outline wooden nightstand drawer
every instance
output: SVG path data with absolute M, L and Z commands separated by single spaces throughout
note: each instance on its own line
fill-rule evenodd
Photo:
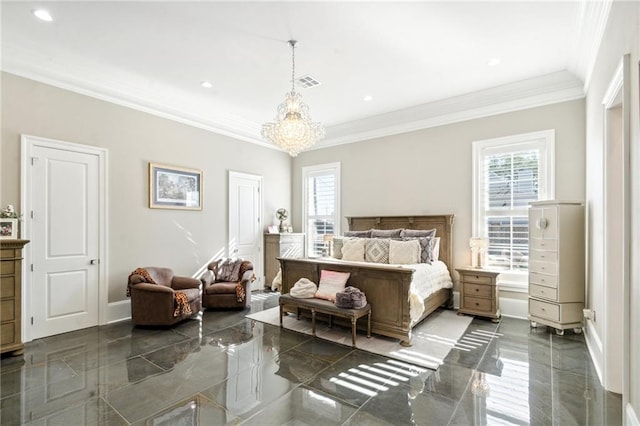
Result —
M 529 284 L 529 294 L 534 297 L 537 297 L 557 301 L 557 289 L 549 287 L 542 286 L 534 284 Z
M 491 298 L 492 296 L 493 286 L 488 285 L 484 285 L 470 284 L 465 282 L 463 285 L 463 290 L 465 297 L 472 297 Z
M 492 277 L 484 275 L 478 274 L 476 274 L 478 275 L 465 273 L 466 274 L 461 275 L 461 277 L 460 281 L 463 282 L 468 283 L 487 284 L 491 284 L 493 280 Z
M 472 297 L 465 296 L 464 301 L 464 309 L 483 312 L 492 313 L 493 309 L 492 308 L 492 300 L 480 298 Z
M 2 300 L 0 303 L 0 321 L 4 322 L 7 321 L 15 321 L 15 299 L 9 299 L 7 300 Z
M 8 276 L 6 277 L 0 277 L 0 298 L 8 298 L 15 297 L 15 287 L 16 289 L 15 280 L 15 276 Z
M 560 310 L 559 305 L 545 302 L 538 300 L 533 299 L 529 299 L 529 311 L 530 315 L 532 315 L 553 321 L 559 321 L 560 317 Z
M 0 324 L 0 345 L 10 344 L 16 342 L 16 326 L 14 322 L 9 323 Z

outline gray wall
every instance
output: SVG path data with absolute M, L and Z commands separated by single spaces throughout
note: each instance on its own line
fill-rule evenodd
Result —
M 640 137 L 638 69 L 638 63 L 640 59 L 640 2 L 613 2 L 606 29 L 594 68 L 586 99 L 586 116 L 587 166 L 589 172 L 587 176 L 588 228 L 590 241 L 588 254 L 587 287 L 587 294 L 590 307 L 596 310 L 596 320 L 592 329 L 587 329 L 587 338 L 591 341 L 607 344 L 607 340 L 612 338 L 611 333 L 620 333 L 614 338 L 629 342 L 629 371 L 623 371 L 624 376 L 631 378 L 630 387 L 624 398 L 630 405 L 622 409 L 635 412 L 635 417 L 640 415 L 640 364 L 640 262 L 638 254 L 640 250 L 640 200 L 638 196 L 640 189 L 640 152 L 638 141 Z M 623 336 L 623 329 L 606 329 L 604 321 L 598 321 L 598 312 L 606 315 L 604 301 L 608 283 L 604 282 L 604 229 L 606 225 L 604 218 L 604 178 L 603 159 L 605 148 L 604 142 L 603 99 L 622 57 L 626 53 L 631 53 L 631 106 L 630 110 L 631 122 L 631 156 L 630 160 L 631 178 L 631 261 L 629 335 Z M 596 353 L 595 363 L 602 367 L 604 362 Z M 619 311 L 623 306 L 623 300 L 611 309 Z
M 454 266 L 464 266 L 470 264 L 469 240 L 472 227 L 472 158 L 471 149 L 473 141 L 549 129 L 556 129 L 556 196 L 560 199 L 585 199 L 584 101 L 578 100 L 442 126 L 363 142 L 306 152 L 294 159 L 292 200 L 294 226 L 301 227 L 302 202 L 301 195 L 301 167 L 331 162 L 341 162 L 341 217 L 358 215 L 455 214 L 453 256 Z M 343 218 L 342 229 L 346 230 L 346 222 Z
M 108 152 L 109 224 L 108 268 L 109 302 L 125 299 L 126 278 L 135 267 L 156 265 L 172 267 L 179 274 L 191 275 L 215 254 L 226 248 L 228 205 L 228 170 L 257 174 L 264 177 L 264 224 L 276 223 L 272 213 L 279 207 L 290 208 L 291 159 L 287 154 L 223 136 L 214 133 L 9 74 L 2 73 L 2 125 L 0 205 L 20 205 L 20 134 L 27 134 L 105 148 Z M 148 162 L 167 164 L 203 170 L 203 211 L 185 211 L 148 209 Z

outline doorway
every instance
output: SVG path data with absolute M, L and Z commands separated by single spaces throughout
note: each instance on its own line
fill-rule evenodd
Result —
M 26 135 L 21 137 L 22 149 L 22 210 L 24 214 L 22 237 L 31 241 L 25 249 L 25 271 L 23 283 L 23 340 L 27 341 L 102 324 L 106 321 L 104 309 L 107 305 L 107 294 L 105 274 L 106 228 L 106 151 L 100 148 Z
M 229 171 L 229 192 L 228 253 L 230 257 L 237 257 L 253 262 L 256 279 L 252 284 L 251 291 L 263 289 L 263 270 L 262 241 L 263 231 L 261 222 L 262 208 L 262 176 Z

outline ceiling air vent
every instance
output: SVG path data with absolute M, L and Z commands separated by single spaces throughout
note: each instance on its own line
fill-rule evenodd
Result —
M 295 80 L 297 84 L 303 88 L 307 89 L 310 88 L 320 85 L 321 83 L 311 76 L 310 75 L 306 75 L 301 77 L 300 77 Z

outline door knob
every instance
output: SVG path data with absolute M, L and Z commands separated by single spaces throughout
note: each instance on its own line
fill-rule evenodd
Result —
M 99 259 L 91 259 L 90 262 L 91 265 L 96 265 L 100 263 Z

